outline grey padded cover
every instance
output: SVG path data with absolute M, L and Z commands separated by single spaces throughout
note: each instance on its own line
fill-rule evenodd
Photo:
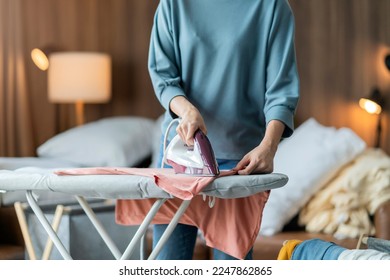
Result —
M 53 173 L 55 169 L 49 169 L 29 167 L 12 170 L 0 170 L 0 191 L 12 192 L 13 191 L 24 191 L 28 190 L 37 191 L 49 191 L 82 196 L 89 198 L 122 199 L 168 198 L 172 198 L 171 195 L 160 188 L 154 183 L 153 179 L 148 177 L 135 175 L 90 175 L 68 176 L 58 176 Z M 234 175 L 217 178 L 202 191 L 203 194 L 220 198 L 237 198 L 250 196 L 256 193 L 276 188 L 282 187 L 287 183 L 288 179 L 286 175 L 278 173 L 273 173 L 269 174 L 241 175 Z

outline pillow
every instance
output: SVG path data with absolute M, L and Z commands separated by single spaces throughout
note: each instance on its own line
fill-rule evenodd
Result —
M 274 161 L 274 172 L 285 173 L 289 178 L 288 183 L 283 187 L 278 189 L 272 190 L 270 196 L 264 209 L 261 227 L 260 234 L 268 236 L 280 232 L 285 224 L 290 221 L 317 191 L 324 186 L 324 184 L 332 178 L 341 167 L 351 161 L 366 148 L 365 142 L 360 138 L 349 128 L 342 128 L 338 129 L 331 127 L 326 127 L 320 124 L 315 119 L 310 118 L 297 128 L 292 136 L 283 140 L 279 146 Z
M 149 167 L 154 168 L 159 168 L 161 167 L 158 161 L 159 161 L 161 145 L 163 140 L 162 131 L 161 126 L 164 119 L 164 115 L 163 113 L 156 121 L 156 127 L 153 138 L 153 151 L 151 161 L 151 163 Z
M 125 167 L 133 167 L 151 155 L 152 151 L 152 141 L 153 135 L 156 125 L 154 120 L 141 117 L 111 117 L 103 119 L 70 129 L 53 137 L 38 147 L 37 151 L 38 157 L 52 158 L 64 160 L 86 167 L 106 166 Z

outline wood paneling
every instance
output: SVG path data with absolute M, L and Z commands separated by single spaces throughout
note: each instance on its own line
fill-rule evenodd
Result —
M 47 99 L 46 86 L 46 73 L 39 70 L 33 65 L 29 57 L 31 48 L 53 44 L 64 50 L 106 51 L 113 56 L 113 98 L 109 104 L 86 106 L 87 122 L 106 116 L 119 115 L 136 115 L 156 117 L 163 111 L 153 93 L 147 69 L 147 57 L 151 24 L 158 0 L 24 0 L 22 23 L 25 31 L 25 55 L 33 113 L 34 128 L 37 146 L 57 133 L 74 125 L 73 106 L 50 104 Z M 301 82 L 301 98 L 297 114 L 297 123 L 314 116 L 321 124 L 339 127 L 346 126 L 351 128 L 370 145 L 374 143 L 376 119 L 360 109 L 357 102 L 359 98 L 369 94 L 373 87 L 378 87 L 390 102 L 390 73 L 384 67 L 383 60 L 386 53 L 390 53 L 390 0 L 290 0 L 296 21 L 296 41 L 298 64 Z M 384 111 L 382 148 L 390 153 L 389 111 Z
M 33 64 L 30 58 L 30 51 L 36 47 L 52 46 L 62 51 L 100 51 L 109 53 L 113 60 L 113 85 L 112 99 L 109 104 L 90 105 L 86 104 L 86 121 L 92 121 L 106 116 L 127 115 L 145 116 L 154 118 L 162 114 L 162 108 L 155 98 L 147 69 L 147 58 L 151 28 L 154 14 L 158 1 L 148 0 L 39 0 L 24 0 L 22 21 L 25 33 L 25 55 L 29 80 L 30 98 L 33 105 L 34 130 L 36 134 L 37 146 L 57 133 L 74 126 L 74 109 L 73 105 L 53 104 L 48 103 L 46 85 L 47 73 L 39 70 Z
M 314 117 L 323 124 L 338 127 L 346 126 L 351 128 L 366 141 L 369 146 L 374 145 L 377 118 L 366 113 L 357 106 L 359 98 L 369 95 L 374 87 L 378 87 L 390 104 L 390 72 L 384 68 L 384 58 L 386 53 L 390 53 L 390 0 L 289 0 L 296 19 L 296 42 L 298 65 L 301 83 L 301 98 L 297 114 L 298 123 L 310 117 Z M 383 116 L 383 127 L 382 148 L 390 153 L 389 105 Z

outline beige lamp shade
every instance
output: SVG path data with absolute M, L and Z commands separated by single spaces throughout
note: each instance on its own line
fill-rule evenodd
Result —
M 49 100 L 54 103 L 73 103 L 77 102 L 90 103 L 104 103 L 109 101 L 111 97 L 111 58 L 108 54 L 91 52 L 59 52 L 50 54 L 49 58 L 50 66 L 48 69 L 48 92 Z

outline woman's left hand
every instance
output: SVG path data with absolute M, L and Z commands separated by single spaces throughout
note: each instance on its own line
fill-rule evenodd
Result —
M 256 173 L 272 173 L 274 167 L 273 163 L 275 152 L 271 148 L 261 144 L 245 155 L 242 159 L 237 165 L 234 169 L 241 175 L 246 175 Z
M 268 125 L 266 131 L 265 135 L 263 139 L 259 145 L 244 156 L 234 169 L 236 171 L 241 175 L 246 175 L 254 173 L 272 173 L 274 168 L 274 164 L 273 163 L 275 154 L 283 132 L 285 127 L 284 123 L 277 120 L 271 120 Z

